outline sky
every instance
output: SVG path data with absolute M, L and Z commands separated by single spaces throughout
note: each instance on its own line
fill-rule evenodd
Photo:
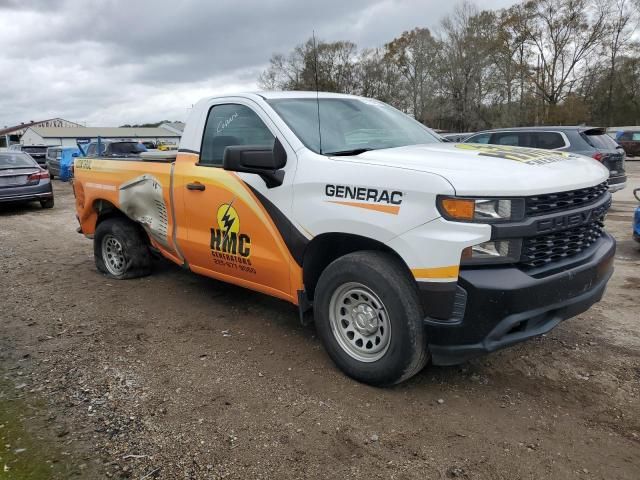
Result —
M 454 9 L 456 0 L 319 0 L 215 0 L 211 1 L 171 0 L 0 0 L 0 128 L 34 120 L 58 117 L 92 126 L 114 126 L 168 120 L 185 120 L 191 106 L 202 97 L 258 89 L 256 79 L 274 53 L 286 53 L 315 33 L 317 38 L 324 41 L 351 40 L 361 48 L 381 46 L 403 32 L 419 26 L 435 29 L 442 18 Z M 484 8 L 504 8 L 515 0 L 483 0 L 476 4 Z

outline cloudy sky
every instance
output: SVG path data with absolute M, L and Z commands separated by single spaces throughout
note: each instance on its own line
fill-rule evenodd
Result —
M 444 0 L 216 0 L 212 1 L 174 0 L 0 0 L 0 127 L 46 118 L 59 117 L 93 126 L 109 126 L 172 119 L 184 120 L 190 106 L 203 96 L 236 91 L 256 90 L 256 79 L 274 52 L 286 53 L 294 46 L 306 40 L 315 28 L 317 38 L 324 40 L 350 39 L 362 47 L 378 47 L 406 30 L 419 26 L 435 28 L 443 16 L 453 10 L 456 2 Z M 485 8 L 500 8 L 513 4 L 514 0 L 485 0 L 477 4 Z

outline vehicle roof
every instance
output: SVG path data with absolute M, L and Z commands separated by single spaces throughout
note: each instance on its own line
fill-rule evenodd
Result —
M 497 132 L 520 131 L 547 131 L 551 130 L 566 131 L 576 131 L 597 130 L 601 130 L 605 131 L 605 127 L 589 126 L 532 126 L 528 127 L 509 127 L 486 130 L 478 132 L 476 133 Z
M 365 98 L 354 95 L 326 92 L 304 91 L 257 91 L 255 92 L 247 92 L 223 95 L 215 95 L 208 98 L 211 99 L 233 97 L 247 97 L 249 98 L 257 96 L 261 97 L 266 100 L 277 99 L 295 98 L 304 99 L 327 98 L 350 98 L 354 99 Z

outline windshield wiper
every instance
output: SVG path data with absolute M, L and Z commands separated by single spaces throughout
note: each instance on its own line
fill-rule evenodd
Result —
M 330 156 L 353 156 L 358 155 L 365 152 L 375 150 L 374 148 L 358 148 L 356 149 L 346 150 L 331 152 L 326 152 L 323 154 Z

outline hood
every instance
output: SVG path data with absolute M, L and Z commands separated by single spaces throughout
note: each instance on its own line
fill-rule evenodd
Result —
M 607 180 L 609 176 L 608 169 L 595 160 L 585 156 L 556 151 L 507 146 L 476 144 L 456 144 L 438 143 L 369 151 L 353 157 L 347 157 L 349 161 L 399 168 L 436 174 L 443 177 L 451 183 L 458 195 L 475 195 L 522 196 L 567 191 L 592 186 Z M 345 156 L 339 160 L 347 160 Z

